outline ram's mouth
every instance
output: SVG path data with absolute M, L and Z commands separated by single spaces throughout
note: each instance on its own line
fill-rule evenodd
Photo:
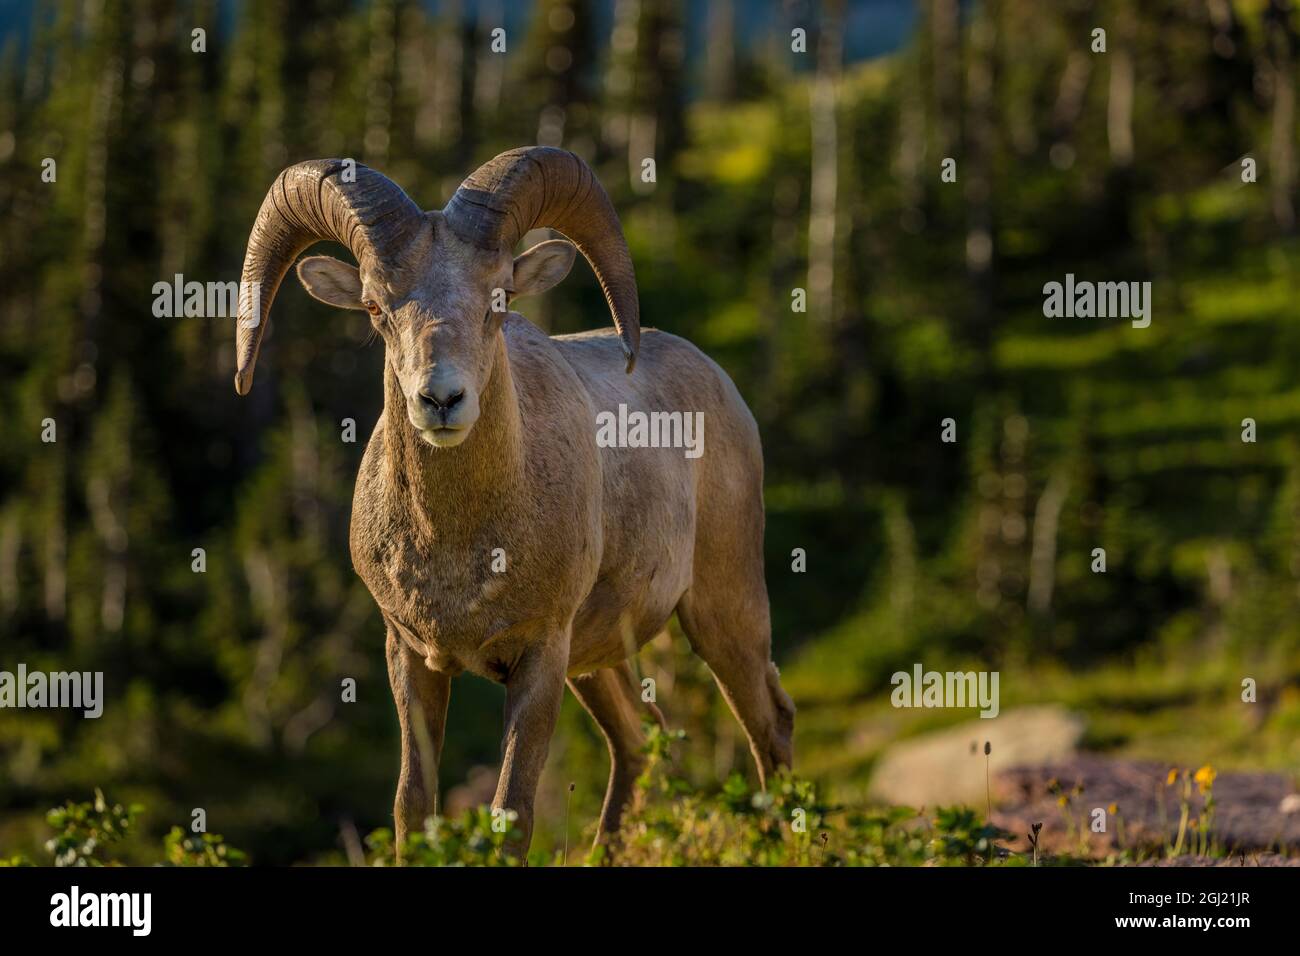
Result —
M 420 430 L 420 437 L 427 443 L 434 447 L 441 448 L 447 448 L 454 447 L 464 441 L 469 432 L 469 428 L 456 428 L 445 426 L 439 426 Z

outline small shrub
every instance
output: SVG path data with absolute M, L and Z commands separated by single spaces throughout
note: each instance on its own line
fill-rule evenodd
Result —
M 56 831 L 55 836 L 46 842 L 45 848 L 52 856 L 56 867 L 95 867 L 124 865 L 118 855 L 125 840 L 132 836 L 145 808 L 139 805 L 109 804 L 100 790 L 96 788 L 93 802 L 70 801 L 47 812 L 46 821 Z M 247 862 L 243 852 L 226 844 L 220 834 L 188 834 L 175 825 L 163 840 L 161 865 L 193 867 L 242 865 Z M 17 866 L 34 865 L 22 855 L 0 860 L 0 866 Z
M 164 854 L 169 865 L 181 867 L 225 867 L 244 864 L 246 859 L 243 852 L 227 845 L 220 834 L 190 834 L 174 825 L 164 840 Z
M 505 849 L 507 843 L 523 835 L 513 824 L 513 814 L 507 814 L 508 827 L 499 832 L 495 827 L 490 807 L 482 806 L 454 818 L 439 816 L 428 817 L 424 830 L 408 834 L 402 850 L 403 864 L 410 866 L 518 866 L 523 861 Z M 376 866 L 389 866 L 395 863 L 394 835 L 391 830 L 384 828 L 373 831 L 365 840 L 371 854 L 367 861 Z
M 71 801 L 47 812 L 46 821 L 57 833 L 44 846 L 51 853 L 56 867 L 94 867 L 119 864 L 109 854 L 131 831 L 142 808 L 137 805 L 108 804 L 100 790 L 96 789 L 94 802 L 79 803 Z

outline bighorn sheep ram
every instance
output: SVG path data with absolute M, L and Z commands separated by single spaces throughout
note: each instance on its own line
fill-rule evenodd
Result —
M 642 700 L 627 657 L 663 629 L 674 610 L 695 651 L 707 664 L 747 734 L 763 785 L 777 767 L 792 765 L 793 705 L 770 658 L 769 604 L 764 580 L 761 446 L 756 424 L 733 383 L 717 365 L 681 337 L 641 330 L 633 264 L 613 205 L 586 162 L 566 151 L 536 146 L 504 152 L 468 176 L 442 211 L 423 211 L 388 177 L 347 160 L 315 160 L 288 167 L 273 182 L 251 231 L 242 274 L 244 293 L 237 329 L 236 391 L 247 395 L 276 289 L 299 254 L 319 240 L 336 240 L 351 249 L 360 268 L 321 255 L 302 259 L 296 273 L 309 294 L 328 305 L 367 311 L 385 346 L 383 411 L 363 456 L 354 496 L 349 543 L 354 566 L 376 600 L 387 628 L 387 663 L 401 728 L 402 761 L 394 812 L 398 842 L 433 811 L 451 677 L 466 670 L 506 685 L 503 760 L 493 806 L 516 811 L 526 850 L 532 831 L 534 797 L 566 684 L 602 729 L 613 763 L 596 839 L 615 834 L 643 760 Z M 567 276 L 577 247 L 589 261 L 602 287 L 617 330 L 550 338 L 516 312 L 506 313 L 503 297 L 541 293 Z M 597 414 L 619 407 L 703 412 L 708 429 L 707 453 L 690 459 L 679 449 L 598 447 Z M 550 227 L 569 238 L 544 241 L 513 258 L 513 247 L 531 228 Z M 491 566 L 505 552 L 505 573 Z

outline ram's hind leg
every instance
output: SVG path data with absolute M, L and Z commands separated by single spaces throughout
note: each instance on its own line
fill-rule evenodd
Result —
M 596 844 L 613 840 L 619 829 L 623 812 L 633 799 L 635 780 L 644 768 L 645 758 L 641 751 L 645 738 L 641 720 L 646 712 L 662 726 L 663 716 L 653 703 L 643 703 L 630 663 L 625 661 L 618 665 L 568 680 L 568 686 L 602 731 L 609 748 L 611 763 L 610 775 L 596 837 Z
M 735 564 L 697 564 L 697 580 L 680 601 L 677 608 L 679 620 L 695 652 L 706 662 L 730 707 L 747 734 L 763 788 L 777 767 L 793 767 L 793 728 L 795 708 L 792 700 L 780 685 L 777 668 L 771 660 L 769 608 L 760 559 L 738 569 Z

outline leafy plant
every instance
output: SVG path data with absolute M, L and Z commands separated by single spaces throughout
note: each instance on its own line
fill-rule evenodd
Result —
M 169 864 L 181 867 L 225 867 L 246 863 L 246 858 L 243 852 L 227 845 L 221 835 L 208 833 L 194 834 L 189 833 L 174 825 L 164 840 L 164 853 Z
M 44 845 L 54 858 L 54 865 L 58 867 L 116 865 L 110 856 L 110 851 L 129 834 L 143 808 L 138 805 L 109 804 L 97 787 L 94 802 L 69 802 L 48 812 L 46 820 L 57 834 Z
M 456 817 L 432 816 L 428 818 L 424 829 L 409 834 L 402 848 L 403 865 L 412 866 L 476 866 L 505 867 L 521 865 L 523 861 L 507 849 L 507 844 L 523 835 L 514 824 L 515 817 L 512 812 L 499 819 L 488 806 L 480 806 Z M 382 828 L 372 832 L 365 840 L 370 852 L 369 863 L 376 866 L 390 866 L 396 863 L 394 835 L 390 829 Z
M 46 821 L 57 832 L 45 844 L 45 849 L 52 855 L 55 867 L 95 867 L 123 865 L 121 851 L 125 842 L 135 835 L 138 822 L 146 810 L 138 804 L 109 803 L 100 789 L 96 788 L 94 800 L 89 802 L 70 801 L 47 812 Z M 245 864 L 248 860 L 242 851 L 228 845 L 220 834 L 189 834 L 174 825 L 163 840 L 161 865 L 193 867 L 220 867 Z M 34 864 L 21 854 L 0 861 L 0 866 L 25 866 Z

